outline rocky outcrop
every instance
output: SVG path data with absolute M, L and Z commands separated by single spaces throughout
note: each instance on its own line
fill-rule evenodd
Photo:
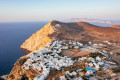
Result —
M 52 21 L 50 22 L 46 25 L 40 30 L 38 31 L 34 34 L 21 45 L 21 48 L 26 49 L 23 51 L 27 50 L 31 52 L 35 51 L 36 50 L 44 48 L 44 45 L 48 43 L 49 42 L 51 42 L 50 36 L 49 38 L 48 35 L 53 33 L 54 31 L 54 30 L 51 23 L 52 23 Z
M 108 40 L 106 41 L 120 42 L 120 30 L 115 29 L 113 28 L 107 27 L 103 27 L 97 26 L 84 22 L 79 22 L 69 23 L 65 23 L 57 21 L 54 21 L 54 20 L 50 22 L 42 28 L 42 29 L 38 31 L 25 41 L 21 46 L 21 48 L 30 52 L 33 52 L 40 49 L 44 48 L 44 47 L 46 44 L 51 42 L 52 40 L 57 39 L 74 40 L 86 42 L 90 41 L 95 42 L 95 41 L 99 42 L 100 40 L 100 42 L 104 41 Z
M 120 30 L 118 29 L 116 29 L 108 27 L 103 27 L 97 26 L 84 22 L 69 23 L 65 23 L 57 21 L 51 21 L 40 30 L 38 31 L 25 41 L 21 46 L 21 48 L 25 49 L 26 51 L 33 52 L 37 50 L 42 49 L 44 48 L 46 44 L 52 42 L 54 40 L 70 40 L 83 42 L 85 43 L 90 41 L 93 42 L 102 42 L 107 40 L 108 41 L 116 42 L 120 42 Z M 36 71 L 32 70 L 28 70 L 26 71 L 21 67 L 26 61 L 29 57 L 24 56 L 19 59 L 18 59 L 14 65 L 13 69 L 11 70 L 10 74 L 7 75 L 7 80 L 31 80 L 35 77 L 39 75 Z M 61 73 L 58 75 L 62 75 L 63 73 L 58 72 Z M 54 74 L 52 77 L 56 77 L 55 76 Z M 46 77 L 49 79 L 50 76 Z
M 119 29 L 120 29 L 120 25 L 112 25 L 108 27 Z
M 34 77 L 39 75 L 35 70 L 31 70 L 33 69 L 27 71 L 22 68 L 22 66 L 26 61 L 28 58 L 29 57 L 24 56 L 22 57 L 15 62 L 17 63 L 15 63 L 13 68 L 9 74 L 4 76 L 2 76 L 0 80 L 3 80 L 1 79 L 6 80 L 33 80 Z

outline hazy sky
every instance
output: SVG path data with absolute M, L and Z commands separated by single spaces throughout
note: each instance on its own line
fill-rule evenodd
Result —
M 0 0 L 0 22 L 18 21 L 43 21 L 57 19 L 63 19 L 80 18 L 93 18 L 109 20 L 113 20 L 120 19 L 120 0 Z

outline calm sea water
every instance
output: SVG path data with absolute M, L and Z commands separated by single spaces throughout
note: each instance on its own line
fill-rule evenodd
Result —
M 38 30 L 40 30 L 44 25 L 48 23 L 49 22 L 17 22 L 13 23 L 0 23 L 0 76 L 3 75 L 8 74 L 12 68 L 14 63 L 15 63 L 18 58 L 24 55 L 26 55 L 21 51 L 20 46 L 21 44 L 34 33 Z
M 26 55 L 21 51 L 20 46 L 21 44 L 34 33 L 39 30 L 46 24 L 49 22 L 17 22 L 17 23 L 15 22 L 13 23 L 0 23 L 0 76 L 3 75 L 8 74 L 12 68 L 14 63 L 17 61 L 18 58 L 24 55 Z M 105 27 L 109 26 L 109 24 L 93 23 L 91 23 L 99 26 L 103 26 Z
M 105 27 L 109 27 L 111 25 L 115 25 L 113 24 L 109 24 L 103 23 L 93 22 L 89 22 L 89 23 L 99 26 Z

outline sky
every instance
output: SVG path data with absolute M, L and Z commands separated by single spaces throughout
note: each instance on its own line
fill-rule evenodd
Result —
M 96 19 L 113 20 L 120 20 L 120 0 L 0 0 L 0 22 L 7 22 L 28 21 L 42 21 L 59 20 L 64 20 L 74 18 L 89 18 Z

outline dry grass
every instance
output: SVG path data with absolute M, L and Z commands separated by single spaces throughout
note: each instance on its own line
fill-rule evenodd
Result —
M 78 51 L 76 50 L 77 51 L 73 50 L 63 50 L 62 54 L 65 56 L 67 56 L 71 58 L 76 57 L 78 57 L 90 54 L 89 52 Z

